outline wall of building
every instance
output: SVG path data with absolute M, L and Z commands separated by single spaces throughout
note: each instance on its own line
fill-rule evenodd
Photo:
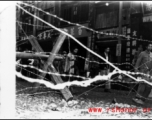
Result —
M 95 17 L 95 21 L 94 28 L 99 31 L 105 33 L 115 33 L 119 34 L 119 27 L 118 29 L 119 23 L 119 1 L 115 1 L 109 2 L 105 1 L 107 2 L 100 2 L 97 4 L 95 4 L 96 8 Z M 121 33 L 126 36 L 128 36 L 128 35 L 133 37 L 132 35 L 134 31 L 131 23 L 133 20 L 131 21 L 131 15 L 134 14 L 138 14 L 142 13 L 141 4 L 140 2 L 125 1 L 123 2 L 122 13 L 122 31 Z M 94 44 L 94 47 L 99 48 L 101 48 L 102 46 L 103 49 L 109 46 L 110 48 L 111 46 L 113 56 L 115 56 L 116 60 L 113 62 L 117 62 L 116 53 L 116 48 L 118 41 L 118 37 L 115 37 L 111 35 L 105 35 L 97 34 L 94 40 L 98 42 Z M 128 49 L 128 44 L 125 39 L 124 41 L 121 37 L 122 50 L 121 48 L 121 58 L 123 63 L 128 62 L 132 63 L 132 57 L 131 58 L 127 58 L 126 55 L 129 48 L 130 50 L 130 56 L 134 56 L 133 55 L 133 51 L 134 53 L 137 48 L 137 46 L 134 46 L 135 40 L 133 43 L 131 42 L 129 47 Z M 138 27 L 142 24 L 141 22 L 138 22 L 139 24 Z M 98 50 L 96 51 L 102 52 L 103 52 L 102 50 Z M 138 31 L 139 33 L 137 34 L 142 34 L 142 33 Z M 135 36 L 138 38 L 141 36 L 139 35 L 140 36 Z M 109 5 L 106 5 L 106 3 L 109 3 Z M 132 47 L 132 43 L 134 47 L 133 49 Z M 134 22 L 136 22 L 138 21 L 134 20 Z M 128 33 L 129 29 L 131 31 Z M 122 68 L 125 69 L 125 66 Z M 141 20 L 142 16 L 141 18 L 138 18 Z
M 62 2 L 61 5 L 61 17 L 64 19 L 74 23 L 82 23 L 80 24 L 88 22 L 88 18 L 89 12 L 88 13 L 89 9 L 89 2 L 74 2 L 68 3 Z M 68 23 L 62 22 L 61 21 L 61 26 L 68 26 Z

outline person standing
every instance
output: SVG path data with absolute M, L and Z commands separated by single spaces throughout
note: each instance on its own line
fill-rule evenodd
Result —
M 152 48 L 152 44 L 148 44 L 146 47 L 146 50 L 140 53 L 140 54 L 137 60 L 135 67 L 135 72 L 140 72 L 145 74 L 149 74 L 152 69 L 152 64 L 151 60 L 152 62 L 151 52 Z M 139 104 L 144 104 L 144 103 L 148 97 L 151 91 L 151 86 L 144 82 L 143 83 L 139 83 L 139 84 L 136 96 L 132 99 L 135 102 Z M 151 80 L 147 77 L 143 76 L 141 76 L 143 80 L 144 79 L 148 81 Z
M 143 50 L 142 45 L 141 45 L 137 48 L 139 49 L 135 52 L 133 61 L 132 62 L 133 65 L 135 66 L 136 63 L 139 55 Z
M 74 55 L 77 55 L 78 51 L 78 48 L 75 48 L 72 53 L 70 51 L 68 54 L 66 60 L 64 72 L 70 74 L 75 75 L 79 75 L 78 62 L 78 60 L 76 56 Z M 74 79 L 73 75 L 72 77 L 69 77 L 68 81 L 73 81 Z M 72 86 L 71 88 L 70 86 L 71 91 L 74 91 Z
M 93 78 L 98 75 L 100 66 L 99 65 L 98 63 L 95 63 L 99 61 L 99 59 L 97 57 L 93 56 L 91 57 L 91 61 L 97 61 L 95 62 L 91 62 L 90 69 L 90 77 Z
M 61 55 L 62 57 L 62 59 L 59 63 L 59 73 L 62 74 L 66 74 L 65 69 L 66 60 L 67 56 L 67 52 L 65 51 L 63 51 Z M 66 76 L 62 76 L 63 81 L 66 82 L 67 81 L 67 77 Z
M 110 71 L 110 65 L 104 61 L 102 61 L 102 64 L 100 66 L 100 75 L 107 75 Z M 107 61 L 111 61 L 110 48 L 108 47 L 104 50 L 104 54 L 103 52 L 102 57 L 106 59 Z M 111 92 L 110 88 L 111 90 L 111 82 L 110 84 L 109 80 L 105 86 L 105 88 L 104 92 Z
M 69 52 L 66 59 L 65 67 L 64 71 L 67 73 L 78 75 L 79 73 L 78 66 L 77 68 L 78 62 L 78 60 L 76 56 L 74 55 L 77 55 L 78 51 L 78 49 L 76 48 L 72 51 L 74 52 Z
M 62 75 L 64 73 L 65 65 L 67 54 L 66 50 L 65 52 L 64 50 L 62 53 L 62 59 L 59 63 L 59 71 Z

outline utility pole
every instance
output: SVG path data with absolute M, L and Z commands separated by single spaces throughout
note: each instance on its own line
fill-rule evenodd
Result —
M 36 23 L 36 18 L 34 16 L 33 20 L 34 18 L 33 22 L 34 26 L 33 27 L 33 35 L 36 36 L 36 32 L 37 26 L 36 28 L 37 21 Z M 34 9 L 34 15 L 37 16 L 37 9 Z M 35 2 L 34 1 L 34 6 L 38 7 L 37 6 L 37 3 Z
M 123 1 L 119 1 L 119 34 L 122 34 L 122 13 Z M 118 63 L 121 63 L 121 45 L 122 47 L 121 41 L 121 37 L 119 37 L 118 40 L 117 48 L 118 52 L 117 56 L 118 58 Z

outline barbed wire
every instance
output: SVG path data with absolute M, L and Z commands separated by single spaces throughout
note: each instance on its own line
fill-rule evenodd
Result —
M 66 75 L 68 74 L 63 74 L 50 72 L 44 71 L 40 69 L 30 65 L 28 65 L 16 64 L 23 67 L 28 67 L 38 70 L 40 72 L 46 73 L 46 74 L 60 76 L 67 77 L 71 77 L 80 78 L 85 80 L 86 79 L 90 79 L 85 77 L 80 76 L 76 75 L 78 76 L 70 74 Z
M 40 72 L 41 72 L 52 75 L 60 76 L 69 77 L 73 77 L 80 78 L 86 80 L 84 79 L 89 79 L 91 78 L 84 77 L 77 75 L 68 74 L 67 76 L 67 74 L 63 74 L 50 72 L 44 71 L 38 68 L 31 65 L 24 65 L 17 63 L 17 65 L 24 67 L 28 67 L 38 70 Z M 151 77 L 152 79 L 151 75 L 139 72 L 134 72 L 126 71 L 127 74 L 138 75 L 142 75 L 147 77 Z
M 18 24 L 26 37 L 28 38 L 28 35 L 26 33 L 23 29 L 21 25 L 20 24 L 19 22 Z M 21 45 L 26 44 L 27 41 L 23 42 L 25 43 L 21 43 L 16 46 L 19 47 Z M 18 40 L 16 44 L 19 42 Z M 21 40 L 20 39 L 20 41 L 21 41 Z
M 60 20 L 61 21 L 68 23 L 68 24 L 77 26 L 83 28 L 87 29 L 98 34 L 104 35 L 102 34 L 106 35 L 111 36 L 114 36 L 123 37 L 127 39 L 131 39 L 135 40 L 148 42 L 152 42 L 152 41 L 148 40 L 144 40 L 140 38 L 140 39 L 133 37 L 127 36 L 120 34 L 115 33 L 117 34 L 114 33 L 106 33 L 100 32 L 88 27 L 84 26 L 80 24 L 71 22 L 63 19 L 64 18 L 58 17 L 58 16 L 45 11 L 40 8 L 36 7 L 36 6 L 25 3 L 21 3 L 31 7 L 43 12 L 44 13 L 48 15 L 56 18 Z M 46 31 L 42 32 L 41 34 L 45 32 Z
M 119 69 L 114 66 L 112 64 L 111 67 L 112 65 L 115 69 L 116 68 L 116 70 L 117 70 L 122 73 L 122 71 L 119 71 Z M 56 29 L 63 33 L 66 34 L 64 32 L 59 30 L 60 29 Z M 93 52 L 96 56 L 97 56 L 99 55 Z M 134 78 L 130 76 L 126 74 L 128 76 L 132 78 Z M 90 49 L 86 49 L 89 50 L 92 52 Z M 84 46 L 80 44 L 82 46 L 85 48 Z M 101 58 L 102 60 L 102 57 L 98 57 Z M 54 28 L 56 28 L 55 26 Z M 136 80 L 135 78 L 134 80 Z M 70 36 L 70 35 L 69 34 L 69 36 Z M 75 39 L 74 38 L 74 40 L 75 40 Z M 106 62 L 107 62 L 107 61 L 106 60 Z M 110 64 L 110 63 L 109 62 L 109 64 Z
M 25 43 L 21 43 L 17 45 L 16 46 L 18 47 L 22 45 L 27 43 L 27 41 L 23 42 Z
M 23 32 L 28 39 L 28 36 L 24 30 L 23 29 L 21 25 L 20 24 L 19 22 L 18 24 Z
M 23 92 L 27 90 L 34 89 L 38 89 L 36 88 L 43 89 L 49 89 L 46 87 L 26 87 L 26 88 L 18 90 L 17 92 L 16 90 L 16 94 L 20 93 L 18 92 Z
M 48 91 L 46 92 L 38 92 L 30 94 L 19 94 L 15 96 L 18 97 L 23 95 L 26 96 L 24 95 L 31 96 L 43 94 L 52 93 L 52 92 L 55 93 L 61 93 L 57 91 Z
M 52 27 L 46 26 L 36 25 L 28 23 L 27 23 L 20 21 L 17 20 L 16 22 L 18 23 L 27 25 L 37 27 L 42 27 L 46 28 L 50 28 Z
M 92 61 L 88 59 L 90 58 L 86 58 L 82 56 L 76 55 L 74 55 L 74 56 L 85 60 L 90 63 L 103 64 L 108 64 L 106 63 L 99 62 L 97 61 Z M 43 54 L 50 54 L 59 56 L 63 56 L 63 54 L 55 54 L 51 52 L 34 52 L 36 54 L 38 53 Z M 113 63 L 111 64 L 120 65 L 129 65 L 133 67 L 135 66 L 130 63 L 126 62 L 127 63 Z M 28 51 L 32 53 L 34 53 L 32 52 L 34 51 Z
M 85 80 L 86 79 L 87 80 L 88 79 L 92 79 L 90 78 L 79 76 L 71 75 L 63 74 L 55 73 L 43 71 L 42 70 L 30 65 L 25 65 L 17 64 L 23 67 L 28 67 L 33 68 L 39 71 L 39 72 L 43 72 L 51 75 L 63 76 L 66 77 L 66 76 L 70 77 L 81 78 Z M 119 82 L 123 83 L 132 84 L 139 82 L 137 81 L 138 82 L 134 82 L 128 81 L 130 82 L 123 80 L 116 80 L 114 81 L 113 79 L 109 79 L 108 81 L 113 82 Z M 142 73 L 139 72 L 139 73 L 130 72 L 130 74 L 139 75 L 140 74 L 145 76 L 149 76 L 149 75 Z
M 43 77 L 41 76 L 40 75 L 28 70 L 20 66 L 19 65 L 20 68 L 25 70 L 26 71 L 35 75 L 39 77 Z M 43 78 L 47 80 L 50 81 L 50 80 L 45 77 Z
M 71 38 L 81 46 L 85 49 L 90 52 L 104 61 L 114 68 L 116 69 L 114 70 L 116 70 L 120 73 L 124 74 L 129 77 L 136 81 L 142 81 L 146 82 L 146 83 L 151 85 L 151 83 L 149 83 L 149 82 L 142 79 L 143 80 L 139 79 L 141 80 L 138 79 L 138 80 L 134 77 L 128 74 L 124 71 L 121 70 L 105 59 L 90 49 L 85 46 L 75 38 L 71 35 L 61 29 L 58 28 L 52 25 L 47 22 L 46 22 L 40 18 L 32 14 L 17 4 L 18 7 L 30 15 L 36 18 L 37 19 L 38 19 L 44 23 L 50 26 L 60 32 L 70 37 Z M 20 76 L 18 73 L 16 74 Z
M 121 83 L 135 83 L 135 82 L 126 82 L 125 81 L 124 82 L 119 80 L 116 81 L 111 81 L 113 85 L 115 83 L 115 84 L 118 84 L 118 83 L 116 83 L 116 82 L 121 82 Z M 85 92 L 88 92 L 96 88 L 95 88 L 98 87 L 97 85 L 96 87 L 84 92 L 84 93 L 82 93 L 79 95 L 80 96 L 86 93 Z M 34 89 L 34 87 L 26 88 L 19 91 L 22 91 L 33 88 Z M 46 92 L 42 92 L 39 94 L 46 93 Z M 34 94 L 29 94 L 29 95 L 34 95 Z M 101 86 L 100 84 L 99 86 Z M 115 82 L 113 83 L 113 82 Z M 51 92 L 53 92 L 51 91 Z M 107 81 L 108 82 L 108 81 Z M 137 82 L 136 82 L 137 83 Z M 91 85 L 92 86 L 92 85 Z M 36 87 L 35 87 L 36 88 Z M 22 94 L 21 94 L 22 95 Z M 78 97 L 78 96 L 77 96 Z M 147 98 L 146 99 L 147 99 Z
M 93 88 L 91 88 L 91 89 L 84 92 L 74 97 L 76 99 L 83 95 L 84 95 L 89 92 L 90 92 L 95 89 L 97 88 L 105 85 L 109 83 L 107 82 L 96 86 Z M 146 98 L 142 96 L 134 89 L 132 89 L 135 93 L 139 95 L 139 97 L 143 98 L 147 100 L 152 100 L 151 98 Z M 119 85 L 126 88 L 131 89 L 131 88 L 125 85 L 124 85 L 117 83 L 110 83 L 114 85 L 114 84 Z
M 56 93 L 61 93 L 57 91 L 49 91 L 51 90 L 44 92 L 38 92 L 29 94 L 25 93 L 27 94 L 23 93 L 16 95 L 16 97 L 23 96 L 23 95 L 26 96 L 31 96 L 43 94 L 53 93 L 51 92 Z M 104 83 L 102 84 L 101 84 L 97 86 L 95 86 L 95 87 L 80 94 L 74 97 L 74 99 L 77 99 L 81 96 L 97 88 L 98 87 L 104 86 L 104 85 L 108 83 Z M 151 98 L 146 98 L 138 94 L 138 92 L 134 89 L 132 89 L 133 91 L 141 97 L 147 100 L 152 100 Z M 125 87 L 129 89 L 131 89 L 131 88 L 125 85 L 124 85 L 117 83 L 110 83 L 113 84 L 119 85 Z M 28 88 L 26 89 L 30 89 L 32 88 Z

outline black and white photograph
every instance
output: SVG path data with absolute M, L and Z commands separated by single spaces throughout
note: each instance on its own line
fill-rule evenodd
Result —
M 3 119 L 152 119 L 152 1 L 67 1 L 0 1 L 0 118 Z

